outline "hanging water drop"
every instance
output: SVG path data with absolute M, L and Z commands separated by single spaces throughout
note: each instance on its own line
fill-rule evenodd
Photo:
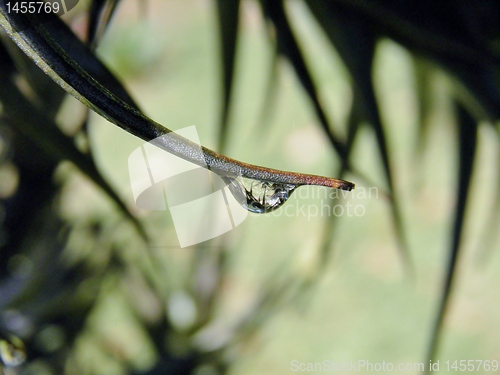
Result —
M 283 205 L 289 198 L 298 185 L 271 182 L 267 181 L 263 181 L 240 177 L 234 178 L 224 178 L 228 184 L 228 187 L 235 198 L 243 207 L 252 212 L 257 213 L 265 213 L 273 211 Z

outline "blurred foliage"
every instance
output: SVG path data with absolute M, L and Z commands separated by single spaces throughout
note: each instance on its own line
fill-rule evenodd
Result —
M 64 103 L 65 93 L 3 34 L 0 47 L 0 309 L 1 355 L 5 374 L 220 374 L 229 371 L 235 358 L 251 348 L 254 337 L 282 306 L 303 302 L 325 268 L 332 251 L 333 235 L 343 223 L 334 216 L 325 221 L 314 246 L 321 249 L 321 256 L 311 278 L 290 279 L 277 272 L 262 276 L 262 290 L 249 292 L 239 311 L 221 313 L 220 306 L 235 271 L 229 254 L 243 245 L 220 241 L 207 249 L 202 246 L 166 256 L 155 250 L 155 239 L 162 238 L 150 225 L 151 217 L 138 218 L 95 165 L 89 128 L 89 114 Z M 220 36 L 218 55 L 222 63 L 219 150 L 231 149 L 232 135 L 249 131 L 235 127 L 231 114 L 237 85 L 238 51 L 245 46 L 243 6 L 259 4 L 271 51 L 268 84 L 261 117 L 263 124 L 270 123 L 274 103 L 279 101 L 278 77 L 286 60 L 293 71 L 339 163 L 333 175 L 340 178 L 347 174 L 362 185 L 371 186 L 372 175 L 352 157 L 362 132 L 372 132 L 376 143 L 369 158 L 379 160 L 384 180 L 379 186 L 389 201 L 393 226 L 408 279 L 419 273 L 410 250 L 402 196 L 398 183 L 390 132 L 382 113 L 383 98 L 379 98 L 373 72 L 379 46 L 387 37 L 408 49 L 411 54 L 419 121 L 414 159 L 424 159 L 427 143 L 432 142 L 434 83 L 444 75 L 451 83 L 445 99 L 453 114 L 456 133 L 456 191 L 444 280 L 432 330 L 428 334 L 425 363 L 438 357 L 445 318 L 448 313 L 463 236 L 471 183 L 479 151 L 478 134 L 480 126 L 490 127 L 497 143 L 500 114 L 500 2 L 492 0 L 470 2 L 379 0 L 284 0 L 238 1 L 217 0 L 209 5 Z M 127 90 L 101 62 L 95 52 L 117 10 L 126 3 L 118 0 L 84 0 L 64 18 L 70 28 L 57 19 L 46 24 L 64 50 L 101 84 L 134 107 L 139 107 Z M 295 17 L 297 10 L 309 13 L 330 47 L 341 57 L 349 76 L 353 98 L 344 127 L 325 101 L 309 47 L 304 41 L 303 23 Z M 140 1 L 141 23 L 120 31 L 110 63 L 132 77 L 152 68 L 163 52 L 158 45 L 167 38 L 148 26 L 147 1 Z M 86 215 L 65 215 L 61 202 L 71 187 L 83 187 L 88 178 L 102 191 L 93 195 L 95 202 L 76 202 L 90 207 Z M 495 197 L 491 202 L 484 248 L 493 248 L 500 223 L 500 175 L 496 169 Z M 96 323 L 102 313 L 117 319 L 117 327 L 107 329 Z M 250 131 L 263 135 L 271 130 L 261 125 Z M 67 105 L 77 114 L 63 115 Z M 25 355 L 28 361 L 18 367 Z

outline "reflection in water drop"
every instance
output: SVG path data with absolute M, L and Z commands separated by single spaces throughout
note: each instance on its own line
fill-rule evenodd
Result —
M 298 186 L 299 185 L 288 184 L 284 184 L 272 182 L 255 180 L 247 178 L 241 177 L 235 178 L 223 178 L 228 183 L 228 187 L 237 201 L 241 203 L 243 207 L 252 212 L 257 213 L 265 213 L 273 211 L 283 205 Z

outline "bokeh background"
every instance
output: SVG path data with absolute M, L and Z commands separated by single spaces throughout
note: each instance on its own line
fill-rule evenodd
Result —
M 372 72 L 374 87 L 387 140 L 394 186 L 401 211 L 402 235 L 394 222 L 391 195 L 374 131 L 363 117 L 349 158 L 356 171 L 344 175 L 358 187 L 351 193 L 331 199 L 331 191 L 320 187 L 300 187 L 280 210 L 267 214 L 250 214 L 245 222 L 227 234 L 190 248 L 179 248 L 170 213 L 139 210 L 134 203 L 128 172 L 128 157 L 143 142 L 92 112 L 82 129 L 85 111 L 78 101 L 66 96 L 55 117 L 60 129 L 91 155 L 99 172 L 147 230 L 148 244 L 103 191 L 71 162 L 56 163 L 47 178 L 54 189 L 41 207 L 28 204 L 22 210 L 38 208 L 27 217 L 22 238 L 13 245 L 4 229 L 0 300 L 1 328 L 8 343 L 14 335 L 23 339 L 27 359 L 23 365 L 4 369 L 5 374 L 286 374 L 293 373 L 292 362 L 355 362 L 427 364 L 447 272 L 454 225 L 460 160 L 455 99 L 461 91 L 458 79 L 429 59 L 384 36 L 377 40 Z M 121 0 L 96 53 L 124 85 L 146 115 L 173 130 L 195 125 L 203 145 L 219 151 L 223 96 L 220 30 L 216 2 L 204 0 Z M 275 33 L 264 20 L 259 2 L 250 0 L 241 2 L 235 70 L 223 150 L 226 155 L 245 162 L 273 168 L 336 177 L 342 162 L 328 141 L 290 60 L 276 53 Z M 441 373 L 445 373 L 444 360 L 499 360 L 500 263 L 496 221 L 498 184 L 498 121 L 477 117 L 477 145 L 454 282 L 434 358 L 441 361 Z M 348 69 L 304 1 L 287 1 L 284 6 L 317 88 L 318 97 L 339 138 L 348 136 L 356 90 Z M 39 157 L 32 147 L 10 141 L 17 134 L 4 110 L 1 138 L 3 156 L 0 168 L 0 196 L 7 216 L 9 199 L 18 195 L 22 171 L 13 156 L 20 144 L 27 159 Z M 85 11 L 91 2 L 83 1 L 63 18 L 83 39 L 88 19 Z M 344 215 L 325 215 L 324 205 L 344 207 Z M 402 254 L 400 236 L 406 238 L 411 262 Z M 347 206 L 358 207 L 356 214 L 347 215 Z M 26 193 L 28 202 L 38 196 Z M 36 180 L 27 186 L 36 191 Z

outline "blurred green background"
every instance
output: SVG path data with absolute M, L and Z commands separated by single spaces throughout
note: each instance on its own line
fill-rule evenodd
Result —
M 345 176 L 358 187 L 346 197 L 329 201 L 327 188 L 301 187 L 279 211 L 263 215 L 250 214 L 246 221 L 229 233 L 191 248 L 179 249 L 170 213 L 142 211 L 135 206 L 129 180 L 127 159 L 142 142 L 93 113 L 88 125 L 88 142 L 98 169 L 145 226 L 152 243 L 145 245 L 104 194 L 70 164 L 59 165 L 56 176 L 62 188 L 55 210 L 69 226 L 69 236 L 62 257 L 66 264 L 102 269 L 94 302 L 63 367 L 68 374 L 122 374 L 131 369 L 145 373 L 166 355 L 182 358 L 191 354 L 218 353 L 196 367 L 196 375 L 229 374 L 291 374 L 291 362 L 345 362 L 363 360 L 396 364 L 425 362 L 440 298 L 450 240 L 457 179 L 457 137 L 450 95 L 457 83 L 433 64 L 416 57 L 396 42 L 384 38 L 377 46 L 373 76 L 391 155 L 392 166 L 415 274 L 411 277 L 402 259 L 391 217 L 386 183 L 373 132 L 367 127 L 361 128 L 351 159 L 354 166 L 377 185 L 373 187 L 352 173 Z M 146 2 L 122 1 L 96 53 L 121 80 L 147 116 L 174 130 L 195 125 L 203 145 L 217 150 L 221 101 L 221 67 L 215 3 L 204 0 L 151 0 Z M 225 155 L 238 160 L 267 167 L 334 177 L 340 165 L 288 61 L 279 58 L 277 72 L 270 70 L 274 55 L 257 1 L 243 1 L 234 88 L 229 119 L 230 127 Z M 480 122 L 476 160 L 456 277 L 439 351 L 438 360 L 500 360 L 499 340 L 500 278 L 499 246 L 496 240 L 487 242 L 498 168 L 498 136 L 489 124 Z M 353 97 L 352 84 L 345 66 L 302 1 L 289 1 L 287 7 L 319 90 L 320 100 L 340 134 L 346 134 Z M 426 122 L 430 125 L 425 141 L 419 143 L 418 129 L 421 116 L 418 93 L 422 69 L 428 78 Z M 308 217 L 307 212 L 327 204 L 358 207 L 362 215 L 343 215 L 335 219 L 319 213 Z M 57 119 L 70 127 L 82 105 L 68 97 Z M 28 363 L 26 372 L 42 374 L 57 373 L 42 361 Z M 277 73 L 275 95 L 266 114 L 266 89 L 271 75 Z M 77 33 L 85 20 L 76 10 L 67 16 Z M 164 318 L 171 327 L 168 334 L 152 327 Z M 149 334 L 156 331 L 161 339 L 155 342 Z M 217 368 L 218 361 L 228 364 L 226 369 Z M 58 334 L 47 332 L 51 343 Z M 156 346 L 163 340 L 166 350 Z

